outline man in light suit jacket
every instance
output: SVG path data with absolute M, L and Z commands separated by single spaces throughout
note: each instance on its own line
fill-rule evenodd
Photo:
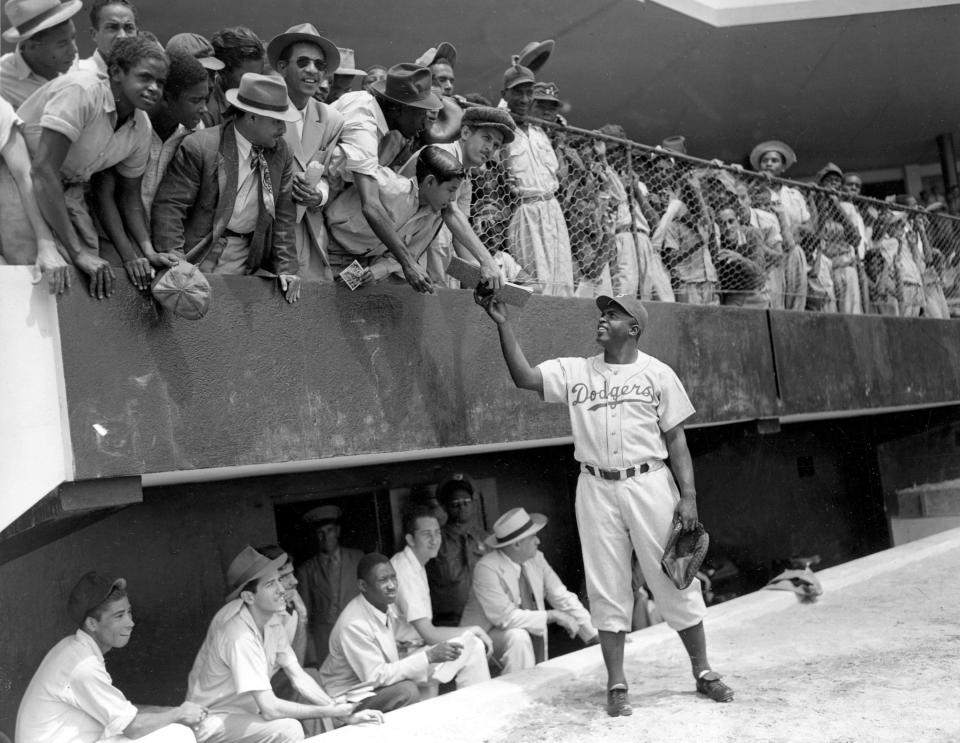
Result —
M 487 630 L 494 646 L 494 653 L 506 673 L 528 668 L 546 659 L 547 624 L 556 623 L 563 627 L 571 637 L 578 636 L 587 644 L 596 644 L 598 632 L 591 623 L 589 614 L 575 594 L 568 590 L 538 549 L 539 541 L 537 534 L 547 523 L 547 517 L 541 514 L 529 514 L 522 507 L 512 509 L 499 518 L 486 542 L 493 550 L 478 561 L 474 569 L 472 590 L 461 619 L 461 626 L 478 625 Z M 553 607 L 547 610 L 546 601 Z
M 187 135 L 168 167 L 155 198 L 152 211 L 152 229 L 156 251 L 179 253 L 205 273 L 277 275 L 288 303 L 299 299 L 300 286 L 299 269 L 293 235 L 295 209 L 292 197 L 293 159 L 283 137 L 287 122 L 297 121 L 300 115 L 289 103 L 285 84 L 276 78 L 248 72 L 241 80 L 239 88 L 227 91 L 226 98 L 239 114 L 226 123 Z
M 341 546 L 340 541 L 342 510 L 334 505 L 323 505 L 310 510 L 303 517 L 303 522 L 316 533 L 318 553 L 302 564 L 295 572 L 300 592 L 307 610 L 308 632 L 304 665 L 319 667 L 328 654 L 330 633 L 341 611 L 358 593 L 357 568 L 363 555 L 363 551 Z
M 322 210 L 329 197 L 330 188 L 325 172 L 343 127 L 344 117 L 339 111 L 314 99 L 326 72 L 337 69 L 341 56 L 334 43 L 321 36 L 312 24 L 305 23 L 294 26 L 271 40 L 267 47 L 267 57 L 272 68 L 284 78 L 290 101 L 300 115 L 300 119 L 287 129 L 284 138 L 294 157 L 293 197 L 297 210 L 295 236 L 301 278 L 330 282 L 334 279 L 328 255 L 328 237 Z

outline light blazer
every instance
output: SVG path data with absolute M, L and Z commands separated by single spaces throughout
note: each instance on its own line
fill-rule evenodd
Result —
M 311 98 L 306 106 L 302 140 L 298 138 L 296 125 L 288 124 L 284 139 L 294 158 L 294 173 L 303 175 L 309 162 L 315 160 L 328 167 L 344 123 L 344 116 L 335 109 Z M 312 209 L 296 205 L 296 223 L 306 219 L 310 226 L 310 234 L 315 246 L 326 262 L 327 256 L 323 207 Z
M 525 629 L 532 634 L 546 638 L 547 617 L 546 612 L 546 603 L 573 616 L 580 626 L 590 628 L 589 634 L 593 634 L 589 614 L 575 594 L 568 590 L 546 560 L 542 552 L 538 551 L 534 557 L 523 563 L 521 568 L 529 580 L 538 610 L 522 610 L 520 596 L 516 595 L 509 579 L 512 560 L 500 550 L 493 550 L 478 561 L 474 568 L 471 593 L 461 619 L 461 626 L 478 625 L 486 630 L 494 628 L 503 630 L 517 628 Z
M 330 652 L 320 669 L 322 686 L 330 695 L 335 696 L 360 684 L 371 683 L 375 689 L 405 680 L 423 683 L 428 680 L 429 664 L 425 651 L 419 650 L 400 660 L 392 629 L 384 626 L 376 609 L 361 595 L 357 595 L 344 609 L 334 627 L 330 640 Z M 392 624 L 397 621 L 392 605 L 388 610 Z
M 235 124 L 230 121 L 222 125 L 197 131 L 186 136 L 168 167 L 156 195 L 152 210 L 152 236 L 154 247 L 160 252 L 183 251 L 191 263 L 200 264 L 222 235 L 233 213 L 238 185 L 238 158 Z M 271 218 L 261 204 L 246 266 L 248 274 L 263 269 L 275 273 L 296 274 L 299 269 L 293 233 L 295 210 L 292 196 L 293 158 L 282 139 L 274 149 L 265 151 L 275 197 L 275 217 Z

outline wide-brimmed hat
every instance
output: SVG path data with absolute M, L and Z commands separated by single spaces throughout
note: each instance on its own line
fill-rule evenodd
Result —
M 375 82 L 371 84 L 371 89 L 378 94 L 393 102 L 406 106 L 429 110 L 439 110 L 443 108 L 443 101 L 431 91 L 432 75 L 429 69 L 423 66 L 409 63 L 400 63 L 389 68 L 385 80 Z
M 457 49 L 450 43 L 445 41 L 429 49 L 417 58 L 413 63 L 428 67 L 439 59 L 445 60 L 449 63 L 451 67 L 455 66 L 457 55 Z
M 687 588 L 696 576 L 705 557 L 709 546 L 709 536 L 699 521 L 692 531 L 684 532 L 680 523 L 676 521 L 673 531 L 665 548 L 661 563 L 662 570 L 678 589 L 682 590 Z
M 507 546 L 538 532 L 547 524 L 548 519 L 545 515 L 537 513 L 529 514 L 522 506 L 508 511 L 495 522 L 493 529 L 493 533 L 484 540 L 487 545 L 493 548 L 498 548 Z
M 353 49 L 349 48 L 337 47 L 340 59 L 340 64 L 334 72 L 335 75 L 365 76 L 367 72 L 356 67 L 355 54 Z
M 328 504 L 313 508 L 302 516 L 302 520 L 306 523 L 319 526 L 320 524 L 328 522 L 339 522 L 342 516 L 342 511 L 338 506 Z
M 554 40 L 546 40 L 542 41 L 533 41 L 526 44 L 517 56 L 520 65 L 529 69 L 534 72 L 538 71 L 545 64 L 553 50 L 555 44 Z
M 781 141 L 775 140 L 762 142 L 755 146 L 751 152 L 749 159 L 754 170 L 759 171 L 760 167 L 760 161 L 764 153 L 772 151 L 777 152 L 783 157 L 785 165 L 784 170 L 786 170 L 793 166 L 797 161 L 797 156 L 793 149 L 788 145 Z
M 317 29 L 311 23 L 302 23 L 291 27 L 285 32 L 276 36 L 268 42 L 266 54 L 271 67 L 275 69 L 280 56 L 287 47 L 295 43 L 309 43 L 321 48 L 325 58 L 327 70 L 335 70 L 341 65 L 341 56 L 338 47 L 330 40 L 320 35 Z
M 83 575 L 79 581 L 72 590 L 68 599 L 67 611 L 71 620 L 77 627 L 81 626 L 88 613 L 103 603 L 114 588 L 125 589 L 127 581 L 120 577 L 109 577 L 92 571 Z
M 647 311 L 640 300 L 635 297 L 629 296 L 621 296 L 613 297 L 606 295 L 602 295 L 597 297 L 595 301 L 598 308 L 602 311 L 606 310 L 609 305 L 613 304 L 622 310 L 635 320 L 638 324 L 642 335 L 648 320 L 648 315 Z
M 500 131 L 503 136 L 503 144 L 509 144 L 515 140 L 516 125 L 512 118 L 506 110 L 489 106 L 476 106 L 466 109 L 461 119 L 461 126 L 468 126 L 472 128 L 492 128 Z
M 288 559 L 286 553 L 271 560 L 264 556 L 248 544 L 233 560 L 227 570 L 226 576 L 228 592 L 226 602 L 238 597 L 243 587 L 253 580 L 258 579 L 275 570 L 277 571 L 284 566 Z
M 165 48 L 167 53 L 180 52 L 195 57 L 206 70 L 218 71 L 225 68 L 225 63 L 217 58 L 211 43 L 203 36 L 199 34 L 186 32 L 177 34 L 169 39 Z
M 3 39 L 12 43 L 25 40 L 44 30 L 65 22 L 82 9 L 82 0 L 67 0 L 63 2 L 56 0 L 8 0 L 4 7 L 5 13 L 12 27 L 2 33 Z
M 289 101 L 285 82 L 278 77 L 252 73 L 244 73 L 241 78 L 239 87 L 226 91 L 225 97 L 230 104 L 242 110 L 287 122 L 301 121 L 301 114 Z
M 176 315 L 191 320 L 201 319 L 209 310 L 212 292 L 209 282 L 200 270 L 193 264 L 182 260 L 173 266 L 158 273 L 151 284 L 151 293 L 161 306 Z
M 686 138 L 682 135 L 673 135 L 663 139 L 660 145 L 660 148 L 666 151 L 681 154 L 687 154 L 686 143 Z

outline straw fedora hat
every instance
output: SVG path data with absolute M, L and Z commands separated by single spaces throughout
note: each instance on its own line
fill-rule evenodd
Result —
M 80 11 L 82 7 L 82 0 L 68 0 L 64 3 L 57 0 L 9 0 L 4 7 L 5 13 L 12 27 L 3 32 L 2 36 L 4 40 L 13 43 L 25 40 L 42 31 L 64 22 Z
M 251 72 L 243 75 L 238 88 L 228 90 L 225 95 L 227 101 L 238 109 L 287 122 L 295 122 L 301 119 L 300 113 L 289 101 L 285 83 L 279 77 L 263 75 Z
M 538 513 L 528 514 L 524 508 L 518 507 L 508 511 L 495 522 L 493 529 L 493 533 L 484 540 L 487 545 L 493 548 L 500 548 L 514 543 L 541 530 L 546 525 L 548 520 L 546 516 Z
M 301 42 L 315 45 L 322 49 L 325 58 L 327 70 L 335 70 L 341 65 L 341 55 L 337 46 L 330 40 L 320 35 L 316 28 L 311 23 L 303 23 L 291 27 L 285 32 L 274 37 L 267 45 L 267 56 L 270 66 L 275 70 L 280 56 L 285 49 L 292 44 Z
M 367 72 L 356 67 L 355 54 L 353 48 L 346 48 L 338 47 L 338 51 L 340 58 L 340 65 L 335 69 L 334 74 L 344 76 L 365 76 Z

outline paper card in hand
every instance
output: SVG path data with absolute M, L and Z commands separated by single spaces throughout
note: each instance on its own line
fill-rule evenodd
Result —
M 475 289 L 481 281 L 481 270 L 479 266 L 454 256 L 451 260 L 446 270 L 447 274 L 459 280 L 464 288 Z M 533 292 L 531 288 L 505 281 L 501 289 L 496 292 L 497 297 L 504 302 L 519 307 L 523 307 Z
M 363 268 L 356 259 L 339 274 L 340 277 L 348 287 L 352 291 L 358 288 L 362 282 Z

